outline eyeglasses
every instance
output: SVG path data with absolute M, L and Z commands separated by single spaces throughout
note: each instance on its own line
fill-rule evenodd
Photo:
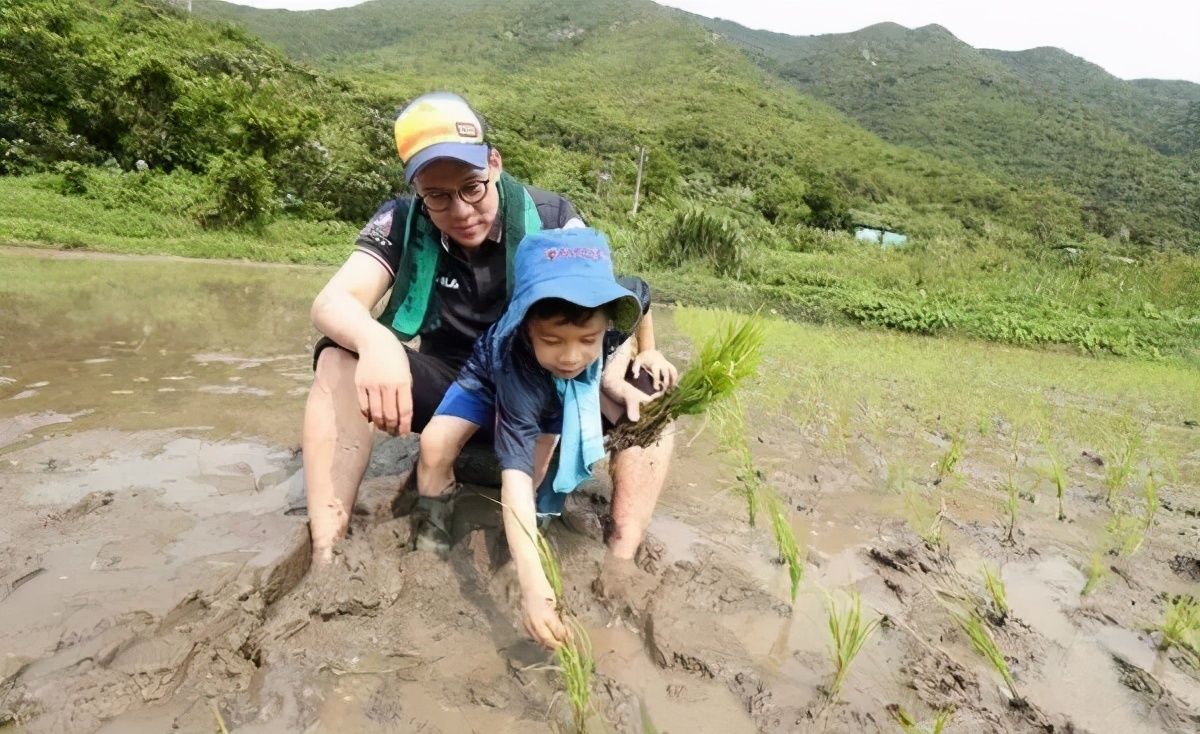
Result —
M 475 205 L 485 198 L 490 182 L 489 178 L 467 181 L 454 192 L 445 192 L 439 191 L 417 196 L 427 210 L 433 212 L 442 212 L 448 210 L 451 206 L 455 195 L 467 205 Z

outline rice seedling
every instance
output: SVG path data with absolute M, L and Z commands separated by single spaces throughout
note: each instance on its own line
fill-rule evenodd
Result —
M 853 407 L 843 400 L 838 402 L 830 407 L 829 413 L 826 423 L 827 434 L 824 446 L 843 457 L 847 455 L 849 444 L 847 439 L 852 433 L 851 426 L 853 419 Z
M 564 608 L 561 567 L 551 546 L 543 534 L 535 530 L 534 535 L 539 557 L 545 574 L 558 599 L 558 611 L 569 632 L 568 639 L 556 649 L 556 657 L 559 670 L 562 677 L 565 695 L 572 708 L 575 729 L 578 734 L 586 733 L 586 721 L 590 706 L 591 680 L 595 667 L 593 649 L 587 630 Z
M 735 394 L 729 401 L 715 405 L 709 414 L 717 425 L 721 443 L 733 453 L 737 467 L 735 478 L 746 501 L 749 524 L 755 527 L 760 496 L 766 489 L 764 476 L 753 464 L 753 457 L 746 442 L 743 411 Z
M 210 699 L 209 703 L 211 711 L 220 734 L 229 734 L 229 731 L 223 717 L 215 700 Z
M 891 710 L 904 734 L 942 734 L 953 715 L 954 711 L 951 707 L 940 711 L 935 716 L 931 728 L 920 725 L 902 706 L 895 706 Z
M 934 483 L 939 483 L 945 480 L 949 476 L 953 474 L 958 463 L 961 460 L 963 451 L 963 441 L 959 436 L 953 436 L 950 445 L 936 464 L 937 477 Z
M 1153 472 L 1147 472 L 1146 479 L 1143 486 L 1143 495 L 1145 502 L 1143 518 L 1144 529 L 1149 530 L 1152 525 L 1157 512 L 1161 505 L 1158 496 L 1158 485 Z
M 905 490 L 905 508 L 908 522 L 913 529 L 930 548 L 942 548 L 944 540 L 942 525 L 944 503 L 940 510 L 924 498 L 916 488 L 911 486 Z
M 1112 540 L 1112 550 L 1120 556 L 1131 556 L 1141 548 L 1144 538 L 1145 522 L 1143 518 L 1136 517 L 1121 509 L 1116 509 L 1106 526 L 1107 531 Z
M 1102 554 L 1098 551 L 1092 554 L 1090 563 L 1088 569 L 1088 575 L 1084 586 L 1080 592 L 1081 596 L 1086 596 L 1094 592 L 1106 578 L 1109 572 L 1108 566 L 1104 563 Z
M 746 501 L 749 524 L 753 527 L 756 523 L 759 498 L 761 494 L 765 489 L 762 472 L 758 470 L 750 463 L 748 449 L 744 454 L 741 468 L 737 474 L 737 478 Z
M 780 557 L 787 566 L 790 580 L 790 600 L 794 604 L 804 572 L 803 561 L 794 535 L 794 531 L 782 500 L 773 492 L 768 492 L 766 504 Z
M 1174 646 L 1194 656 L 1200 656 L 1200 599 L 1186 595 L 1180 595 L 1167 603 L 1160 630 L 1162 637 L 1159 643 L 1159 648 L 1165 650 Z M 1200 662 L 1200 657 L 1192 659 Z
M 537 528 L 531 530 L 518 521 L 522 529 L 534 542 L 543 571 L 555 595 L 558 613 L 569 632 L 568 639 L 558 647 L 555 653 L 559 671 L 563 681 L 564 693 L 572 709 L 573 719 L 577 734 L 586 732 L 587 715 L 590 708 L 591 681 L 595 666 L 593 647 L 587 631 L 565 607 L 561 566 L 547 538 Z
M 1065 494 L 1067 483 L 1065 463 L 1058 449 L 1051 445 L 1047 439 L 1043 441 L 1050 460 L 1050 465 L 1046 473 L 1055 488 L 1057 503 L 1057 520 L 1062 521 L 1067 519 L 1065 511 Z
M 643 406 L 639 422 L 623 422 L 607 437 L 607 445 L 611 452 L 637 446 L 648 446 L 654 444 L 668 425 L 679 416 L 700 414 L 715 404 L 731 396 L 738 385 L 756 371 L 760 359 L 765 325 L 760 317 L 752 316 L 728 322 L 704 344 L 697 357 L 682 375 L 676 388 Z
M 1005 658 L 992 638 L 981 618 L 973 612 L 955 615 L 957 621 L 969 639 L 976 651 L 982 655 L 1003 678 L 1005 683 L 1014 699 L 1022 699 L 1017 691 L 1014 680 Z
M 1018 488 L 1012 475 L 1010 473 L 1006 485 L 1006 497 L 1003 506 L 1006 514 L 1007 522 L 1005 542 L 1010 545 L 1015 544 L 1014 532 L 1018 514 L 1020 497 Z
M 849 670 L 850 665 L 862 648 L 866 641 L 879 625 L 881 619 L 877 618 L 865 623 L 862 616 L 861 595 L 856 591 L 850 591 L 848 604 L 843 609 L 832 597 L 827 595 L 828 622 L 832 643 L 832 659 L 835 665 L 835 674 L 828 688 L 829 701 L 836 701 Z
M 1137 454 L 1143 442 L 1143 434 L 1129 419 L 1125 419 L 1122 424 L 1108 454 L 1105 464 L 1105 477 L 1106 503 L 1112 506 L 1132 475 Z
M 577 734 L 586 732 L 588 712 L 590 708 L 591 681 L 595 666 L 593 649 L 589 636 L 584 628 L 573 616 L 565 615 L 564 621 L 570 632 L 568 640 L 557 649 L 556 656 L 563 680 L 566 697 L 572 709 L 574 725 Z
M 997 617 L 1001 622 L 1007 617 L 1009 610 L 1006 594 L 1006 587 L 998 569 L 993 568 L 990 564 L 984 563 L 981 568 L 983 579 Z

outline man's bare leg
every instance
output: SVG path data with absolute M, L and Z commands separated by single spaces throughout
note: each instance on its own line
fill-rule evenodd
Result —
M 304 476 L 314 565 L 331 562 L 334 543 L 346 535 L 352 509 L 371 454 L 373 427 L 364 417 L 359 407 L 355 385 L 356 357 L 340 348 L 330 347 L 323 350 L 318 358 L 313 384 L 306 403 L 302 442 Z
M 664 432 L 658 443 L 647 448 L 631 448 L 618 452 L 612 459 L 613 498 L 612 503 L 613 527 L 608 542 L 610 556 L 619 560 L 632 560 L 637 552 L 665 483 L 674 444 L 674 427 L 670 426 Z

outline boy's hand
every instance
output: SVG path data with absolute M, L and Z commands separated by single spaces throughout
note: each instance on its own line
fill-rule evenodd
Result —
M 523 614 L 522 622 L 528 635 L 537 643 L 550 650 L 555 650 L 568 639 L 568 632 L 556 609 L 557 603 L 552 590 L 547 586 L 543 589 L 534 589 L 524 593 Z
M 626 416 L 630 422 L 637 422 L 640 418 L 640 410 L 643 405 L 656 399 L 661 393 L 661 390 L 652 395 L 644 393 L 636 387 L 624 382 L 619 397 L 625 409 Z
M 635 355 L 631 363 L 632 374 L 635 378 L 639 376 L 641 370 L 645 370 L 652 378 L 654 391 L 658 392 L 671 389 L 678 382 L 678 370 L 663 354 L 656 349 L 650 349 Z M 631 421 L 637 419 L 631 417 Z

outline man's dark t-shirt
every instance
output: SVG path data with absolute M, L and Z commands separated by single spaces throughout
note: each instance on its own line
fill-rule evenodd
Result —
M 437 327 L 421 336 L 421 352 L 436 355 L 457 363 L 465 361 L 476 339 L 498 319 L 507 305 L 506 275 L 507 271 L 506 243 L 502 241 L 503 223 L 498 215 L 486 241 L 474 251 L 461 247 L 443 234 L 441 242 L 447 256 L 440 258 L 435 284 L 440 311 Z M 389 200 L 377 211 L 358 236 L 356 248 L 374 257 L 394 279 L 402 253 L 403 243 L 394 241 L 389 237 L 398 200 Z M 526 187 L 538 209 L 544 229 L 556 229 L 583 224 L 573 205 L 564 197 L 531 187 Z M 401 206 L 399 211 L 406 212 L 407 206 Z M 414 200 L 408 205 L 419 205 Z

